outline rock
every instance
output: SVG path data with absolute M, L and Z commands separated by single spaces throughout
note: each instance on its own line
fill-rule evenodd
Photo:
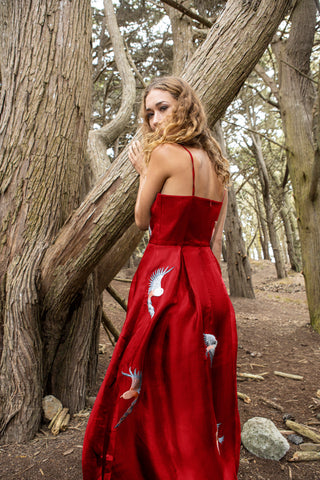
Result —
M 241 435 L 241 439 L 244 446 L 248 451 L 261 458 L 276 460 L 280 460 L 290 448 L 289 444 L 283 435 L 281 435 L 279 431 L 271 420 L 260 417 L 255 417 L 250 419 L 244 424 Z
M 287 413 L 283 415 L 283 423 L 285 424 L 287 420 L 295 421 L 295 417 L 289 413 Z
M 91 396 L 86 398 L 86 403 L 88 407 L 92 408 L 96 399 L 96 396 Z
M 44 418 L 48 421 L 51 421 L 56 414 L 60 409 L 61 411 L 63 407 L 61 401 L 52 395 L 47 395 L 49 396 L 45 396 L 42 400 L 42 407 L 44 415 L 43 414 Z
M 300 436 L 295 434 L 291 434 L 287 436 L 287 439 L 292 443 L 296 445 L 302 444 L 303 442 L 303 438 Z

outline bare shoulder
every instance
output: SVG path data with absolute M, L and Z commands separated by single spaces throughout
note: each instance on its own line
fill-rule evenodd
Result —
M 165 168 L 171 170 L 177 168 L 180 162 L 184 162 L 188 154 L 181 145 L 170 143 L 164 143 L 157 146 L 152 152 L 150 158 L 150 164 L 160 164 Z
M 171 143 L 165 143 L 158 145 L 152 152 L 151 157 L 165 157 L 180 156 L 184 157 L 186 152 L 185 151 L 182 147 L 182 146 L 177 144 Z

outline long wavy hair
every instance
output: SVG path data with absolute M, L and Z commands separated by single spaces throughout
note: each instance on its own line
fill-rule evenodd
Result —
M 221 148 L 217 142 L 213 137 L 207 124 L 207 119 L 202 105 L 196 94 L 187 82 L 178 77 L 170 76 L 156 78 L 152 81 L 145 90 L 141 107 L 140 114 L 142 121 L 143 145 L 146 163 L 149 164 L 151 152 L 159 145 L 163 143 L 172 143 L 201 148 L 206 151 L 210 159 L 213 163 L 217 175 L 220 179 L 223 185 L 228 185 L 230 179 L 229 162 L 222 154 Z M 168 92 L 177 100 L 177 104 L 174 109 L 173 113 L 166 118 L 160 129 L 158 128 L 154 131 L 151 130 L 146 110 L 146 99 L 150 91 L 156 89 Z

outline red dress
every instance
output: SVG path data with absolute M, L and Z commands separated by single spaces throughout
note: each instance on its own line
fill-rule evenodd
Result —
M 127 317 L 89 420 L 83 444 L 83 480 L 237 480 L 240 445 L 240 427 L 237 405 L 236 370 L 237 337 L 234 311 L 223 282 L 219 265 L 210 248 L 210 240 L 215 222 L 218 218 L 222 203 L 195 196 L 190 196 L 175 196 L 158 194 L 151 210 L 151 238 L 132 282 L 129 295 Z

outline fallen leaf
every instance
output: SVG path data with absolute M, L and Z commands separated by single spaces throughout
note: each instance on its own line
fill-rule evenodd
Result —
M 73 448 L 69 448 L 71 449 L 67 450 L 64 452 L 63 453 L 64 456 L 71 454 L 74 450 Z

